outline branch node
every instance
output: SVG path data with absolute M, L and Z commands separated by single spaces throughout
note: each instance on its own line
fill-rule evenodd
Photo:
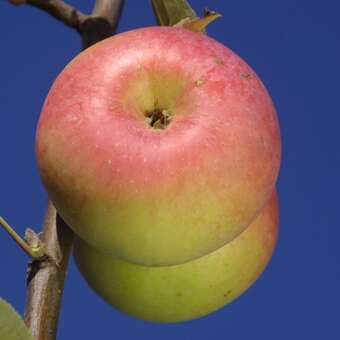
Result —
M 27 272 L 27 295 L 25 313 L 25 321 L 35 340 L 55 340 L 59 315 L 64 283 L 69 257 L 72 250 L 73 238 L 72 232 L 58 214 L 50 200 L 44 222 L 42 235 L 35 233 L 32 229 L 27 229 L 25 235 L 26 242 L 0 217 L 0 223 L 11 236 L 25 251 L 31 258 Z M 83 49 L 113 34 L 117 26 L 125 0 L 96 0 L 92 14 L 87 15 L 61 0 L 9 0 L 11 4 L 18 5 L 26 4 L 38 8 L 77 31 L 83 39 Z
M 28 234 L 30 235 L 32 243 L 30 243 L 25 240 L 7 223 L 5 219 L 0 216 L 0 224 L 3 228 L 9 235 L 26 254 L 33 259 L 39 259 L 43 257 L 45 255 L 44 250 L 44 246 L 37 235 L 32 231 L 34 230 L 29 229 L 30 231 Z M 26 240 L 26 236 L 25 234 L 25 238 Z M 32 235 L 34 234 L 35 236 Z
M 32 257 L 35 259 L 39 259 L 45 256 L 45 246 L 43 242 L 41 240 L 38 234 L 33 230 L 29 228 L 27 228 L 25 232 L 25 234 L 24 238 L 31 249 L 31 250 L 35 255 Z

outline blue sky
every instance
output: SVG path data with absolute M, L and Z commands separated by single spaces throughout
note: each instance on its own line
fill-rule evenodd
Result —
M 339 195 L 340 145 L 338 129 L 340 121 L 339 97 L 340 87 L 340 28 L 338 16 L 340 7 L 337 1 L 250 1 L 192 0 L 191 4 L 200 13 L 206 5 L 224 15 L 209 28 L 209 35 L 230 47 L 247 61 L 260 76 L 271 94 L 277 109 L 281 126 L 283 146 L 283 160 L 278 182 L 281 210 L 280 236 L 274 256 L 266 271 L 252 288 L 230 305 L 204 318 L 179 324 L 162 325 L 136 320 L 113 309 L 94 294 L 87 286 L 71 262 L 66 284 L 59 329 L 58 340 L 78 339 L 178 339 L 195 338 L 195 340 L 227 338 L 233 340 L 240 340 L 252 338 L 264 340 L 340 339 L 338 307 L 340 303 Z M 41 106 L 51 84 L 63 67 L 80 49 L 79 37 L 67 27 L 29 6 L 14 7 L 1 0 L 0 5 L 0 30 L 1 34 L 0 61 L 0 163 L 0 212 L 21 234 L 27 226 L 39 230 L 45 209 L 47 198 L 39 179 L 34 156 L 34 133 Z M 11 302 L 18 311 L 23 312 L 25 296 L 25 276 L 27 257 L 0 231 L 0 296 Z M 155 24 L 149 3 L 145 1 L 128 1 L 118 30 L 122 31 Z M 69 2 L 88 12 L 92 2 L 74 0 Z

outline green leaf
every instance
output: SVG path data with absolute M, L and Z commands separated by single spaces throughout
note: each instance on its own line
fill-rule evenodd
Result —
M 33 340 L 33 338 L 21 317 L 19 315 L 10 305 L 0 298 L 0 340 Z
M 172 26 L 178 23 L 182 20 L 188 18 L 198 18 L 195 12 L 190 5 L 187 0 L 151 0 L 154 13 L 156 17 L 158 24 L 162 26 Z

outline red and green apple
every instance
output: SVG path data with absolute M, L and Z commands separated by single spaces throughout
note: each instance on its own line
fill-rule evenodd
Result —
M 232 241 L 218 250 L 200 258 L 180 265 L 159 267 L 142 266 L 116 259 L 91 247 L 78 238 L 75 244 L 75 258 L 79 269 L 87 282 L 102 298 L 120 310 L 138 318 L 150 321 L 163 322 L 174 322 L 188 320 L 200 317 L 212 312 L 229 303 L 243 293 L 261 274 L 271 257 L 276 242 L 278 227 L 278 206 L 275 192 L 265 207 L 248 228 Z
M 239 57 L 229 49 L 206 35 L 179 28 L 163 27 L 149 27 L 119 34 L 87 49 L 70 62 L 54 83 L 43 106 L 36 134 L 36 154 L 41 177 L 50 197 L 61 216 L 80 237 L 94 248 L 130 262 L 155 266 L 178 264 L 198 258 L 221 247 L 235 238 L 247 227 L 264 206 L 274 188 L 280 164 L 280 138 L 277 117 L 273 104 L 264 86 L 253 70 Z

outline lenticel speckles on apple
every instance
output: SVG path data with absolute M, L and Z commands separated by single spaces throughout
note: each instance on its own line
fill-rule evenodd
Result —
M 209 37 L 180 28 L 162 27 L 149 27 L 123 33 L 105 40 L 82 52 L 63 70 L 54 83 L 43 106 L 36 134 L 36 154 L 41 177 L 51 199 L 62 217 L 78 236 L 97 249 L 130 262 L 153 266 L 177 264 L 198 258 L 221 247 L 235 238 L 250 224 L 266 203 L 274 188 L 280 164 L 280 133 L 275 109 L 264 86 L 251 68 L 231 50 Z

